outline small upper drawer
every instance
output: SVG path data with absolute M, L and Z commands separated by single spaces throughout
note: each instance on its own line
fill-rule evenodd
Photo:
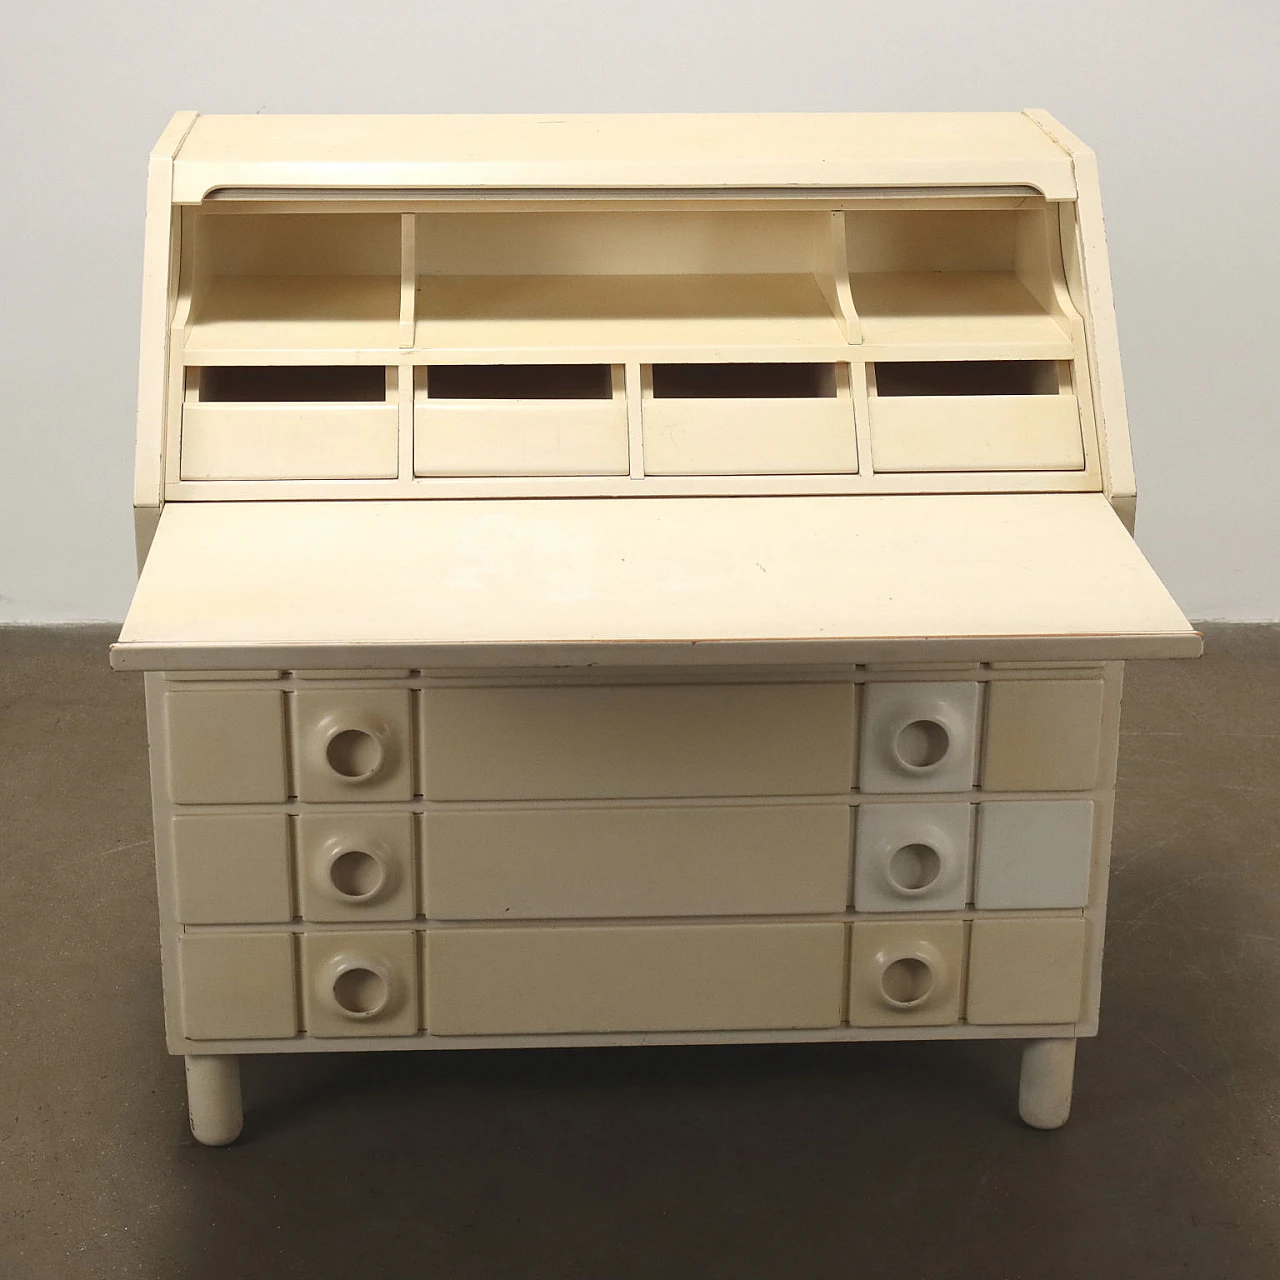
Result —
M 642 413 L 645 472 L 652 475 L 776 474 L 857 472 L 858 460 L 847 365 L 725 363 L 716 365 L 663 365 L 644 370 Z
M 879 472 L 1017 471 L 1081 470 L 1085 464 L 1079 405 L 1071 389 L 1067 364 L 1041 361 L 960 361 L 931 363 L 883 362 L 869 367 L 869 409 L 874 467 Z
M 182 408 L 180 479 L 187 481 L 309 479 L 366 479 L 395 478 L 398 466 L 398 413 L 395 401 L 396 370 L 359 366 L 297 366 L 211 367 L 187 370 L 187 396 Z
M 414 406 L 414 472 L 420 476 L 540 476 L 626 474 L 630 466 L 627 418 L 622 367 L 603 365 L 547 365 L 461 366 L 422 367 L 416 371 Z
M 983 768 L 983 787 L 990 791 L 1049 791 L 1088 790 L 1098 785 L 1101 759 L 1104 686 L 1101 680 L 1006 680 L 992 682 L 989 689 Z
M 424 794 L 430 799 L 522 799 L 836 794 L 850 790 L 855 725 L 853 684 L 844 683 L 760 685 L 666 685 L 499 688 L 429 688 L 423 692 L 422 737 L 425 771 Z

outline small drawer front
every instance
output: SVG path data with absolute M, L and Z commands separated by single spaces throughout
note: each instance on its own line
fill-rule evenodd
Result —
M 851 1025 L 868 1027 L 946 1025 L 958 1022 L 962 1014 L 963 975 L 967 924 L 960 920 L 927 922 L 861 922 L 852 924 L 848 1019 Z
M 853 685 L 829 684 L 630 686 L 529 688 L 426 689 L 422 701 L 426 797 L 437 800 L 544 799 L 835 794 L 849 791 L 854 740 Z
M 178 804 L 260 803 L 283 802 L 288 796 L 285 762 L 283 695 L 277 690 L 182 690 L 166 694 L 170 788 L 172 799 Z
M 837 923 L 796 924 L 442 929 L 429 930 L 426 937 L 427 1028 L 435 1035 L 753 1029 L 834 1026 L 840 1022 L 843 981 L 843 926 Z
M 560 476 L 626 474 L 629 469 L 629 444 L 625 401 L 620 396 L 606 400 L 516 400 L 494 399 L 435 401 L 419 398 L 415 406 L 414 469 L 418 476 Z
M 394 479 L 398 468 L 398 412 L 395 404 L 242 403 L 238 404 L 187 404 L 183 405 L 180 465 L 182 481 L 310 479 Z
M 849 846 L 849 808 L 845 804 L 594 809 L 431 810 L 425 815 L 423 873 L 426 915 L 436 919 L 512 919 L 840 912 L 846 907 Z
M 288 933 L 185 934 L 178 940 L 183 1031 L 186 1038 L 196 1040 L 225 1040 L 293 1037 L 297 1029 L 292 937 Z
M 1085 463 L 1078 404 L 1074 395 L 1058 395 L 925 396 L 873 396 L 870 401 L 872 453 L 876 471 L 892 473 L 967 471 L 1081 471 Z
M 1101 680 L 994 681 L 989 688 L 982 785 L 989 791 L 1049 791 L 1088 790 L 1098 785 L 1104 688 Z
M 859 804 L 854 859 L 854 907 L 861 912 L 949 910 L 962 909 L 968 900 L 971 861 L 973 805 L 958 803 L 930 804 L 865 804 Z
M 926 682 L 918 683 L 873 683 L 865 686 L 863 731 L 858 785 L 861 791 L 895 793 L 917 791 L 944 792 L 967 791 L 974 785 L 975 757 L 980 687 L 976 682 Z
M 416 940 L 412 932 L 369 931 L 346 933 L 304 933 L 301 944 L 304 1021 L 306 1032 L 316 1037 L 402 1036 L 415 1034 L 419 1028 Z
M 1077 1022 L 1081 1016 L 1086 953 L 1087 924 L 1081 915 L 1058 919 L 975 920 L 972 925 L 968 981 L 968 1022 L 979 1025 L 1064 1024 Z
M 851 401 L 843 396 L 812 398 L 645 399 L 643 406 L 643 444 L 646 475 L 679 475 L 819 473 L 852 473 L 859 469 Z
M 282 814 L 186 815 L 173 819 L 172 830 L 177 911 L 180 922 L 196 924 L 288 922 L 293 917 L 287 818 Z
M 335 814 L 309 812 L 298 817 L 298 853 L 301 915 L 308 921 L 329 922 L 364 920 L 410 920 L 415 914 L 413 864 L 413 821 L 410 814 L 360 812 Z
M 1094 803 L 1088 800 L 985 801 L 979 808 L 975 894 L 975 906 L 981 909 L 1081 908 L 1087 905 L 1093 847 Z
M 403 801 L 413 798 L 413 774 L 410 696 L 408 690 L 382 689 L 300 691 L 292 695 L 298 797 L 303 801 L 322 802 L 363 801 Z

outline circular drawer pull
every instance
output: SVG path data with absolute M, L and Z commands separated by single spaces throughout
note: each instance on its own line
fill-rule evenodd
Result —
M 903 724 L 894 736 L 891 749 L 894 760 L 901 767 L 913 773 L 925 771 L 936 766 L 942 762 L 951 748 L 951 734 L 940 721 L 932 719 L 915 719 Z
M 896 849 L 888 859 L 886 874 L 893 889 L 899 894 L 908 895 L 924 894 L 934 887 L 943 870 L 944 860 L 938 850 L 930 844 L 919 842 L 906 844 Z
M 342 900 L 353 903 L 368 902 L 377 897 L 387 885 L 388 875 L 386 864 L 376 853 L 357 848 L 339 848 L 331 857 L 328 866 L 329 883 Z
M 331 733 L 325 745 L 325 760 L 331 770 L 345 781 L 354 782 L 367 781 L 376 775 L 384 763 L 385 753 L 383 744 L 375 734 L 364 729 L 344 728 Z
M 392 999 L 392 980 L 387 970 L 379 961 L 366 957 L 338 957 L 331 970 L 332 978 L 330 989 L 333 1001 L 343 1016 L 356 1020 L 366 1020 L 374 1018 L 386 1011 Z
M 879 993 L 886 1006 L 904 1012 L 922 1008 L 938 990 L 946 986 L 946 965 L 942 957 L 932 945 L 922 941 L 912 950 L 904 954 L 899 951 L 879 954 Z

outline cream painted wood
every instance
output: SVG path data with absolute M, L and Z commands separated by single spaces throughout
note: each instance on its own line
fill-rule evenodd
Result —
M 488 800 L 837 794 L 849 789 L 855 735 L 853 686 L 849 683 L 798 684 L 425 689 L 422 694 L 423 795 L 432 800 Z
M 797 188 L 956 187 L 1031 186 L 1055 201 L 1075 196 L 1072 168 L 1062 150 L 1023 113 L 992 113 L 636 115 L 504 116 L 201 116 L 177 155 L 173 199 L 193 203 L 216 189 L 251 187 L 496 190 L 609 192 L 614 189 L 697 189 L 756 188 L 786 194 Z
M 768 474 L 782 472 L 854 472 L 859 466 L 847 366 L 839 366 L 834 395 L 803 398 L 654 398 L 651 392 L 643 397 L 642 412 L 645 471 L 652 475 L 693 474 Z
M 857 785 L 862 792 L 954 792 L 967 790 L 973 785 L 978 734 L 980 684 L 969 682 L 871 683 L 864 687 L 860 761 Z
M 1019 1113 L 1023 1122 L 1033 1128 L 1049 1130 L 1061 1127 L 1068 1119 L 1071 1107 L 1077 1040 L 1073 1037 L 1029 1040 L 1024 1046 L 1021 1063 L 1019 1093 Z
M 305 1029 L 312 1037 L 398 1036 L 415 1034 L 419 1027 L 417 943 L 413 932 L 372 930 L 351 933 L 307 932 L 301 938 L 301 983 Z
M 283 814 L 184 814 L 173 819 L 172 834 L 178 919 L 191 924 L 286 923 L 293 918 L 290 848 L 287 820 Z
M 358 646 L 365 666 L 650 665 L 658 661 L 928 661 L 1197 655 L 1202 645 L 1101 495 L 1020 495 L 803 498 L 534 501 L 169 504 L 112 658 L 119 669 L 337 666 Z M 406 591 L 406 583 L 432 583 L 431 591 Z
M 415 886 L 413 820 L 410 814 L 401 812 L 370 812 L 362 808 L 327 812 L 307 811 L 297 818 L 297 853 L 300 913 L 304 920 L 318 922 L 412 920 L 417 913 Z
M 928 272 L 856 273 L 850 276 L 851 294 L 862 323 L 863 343 L 895 349 L 903 359 L 918 358 L 916 348 L 944 345 L 962 348 L 968 356 L 988 357 L 988 343 L 1015 347 L 1023 358 L 1068 358 L 1072 353 L 1071 337 L 1059 320 L 1047 313 L 1013 272 Z
M 541 476 L 627 474 L 629 467 L 627 408 L 620 371 L 615 368 L 613 396 L 602 399 L 433 399 L 430 395 L 429 370 L 419 369 L 414 404 L 414 474 L 421 476 Z
M 339 802 L 406 801 L 414 794 L 410 695 L 404 690 L 363 688 L 359 689 L 318 689 L 295 692 L 290 698 L 297 794 L 301 800 Z
M 175 802 L 213 804 L 281 802 L 288 796 L 285 762 L 283 702 L 281 694 L 273 690 L 179 691 L 166 695 L 168 727 L 168 767 L 172 797 Z
M 394 404 L 185 404 L 182 417 L 181 478 L 185 480 L 271 480 L 282 479 L 395 478 L 397 471 L 398 414 Z
M 874 465 L 879 472 L 951 471 L 1080 470 L 1085 464 L 1078 405 L 1074 395 L 1013 395 L 1009 396 L 891 396 L 870 398 L 870 410 Z
M 240 1134 L 243 1124 L 243 1113 L 238 1059 L 228 1055 L 187 1055 L 184 1060 L 191 1131 L 196 1140 L 205 1145 L 221 1146 L 233 1142 Z
M 737 804 L 678 807 L 427 809 L 423 831 L 423 909 L 428 918 L 444 920 L 603 918 L 836 913 L 845 909 L 849 873 L 850 813 L 848 804 Z
M 971 1024 L 1067 1024 L 1077 1022 L 1082 1010 L 1087 922 L 1081 915 L 1059 918 L 1019 919 L 977 919 L 971 924 L 968 983 L 967 1016 Z
M 857 912 L 915 912 L 963 909 L 969 900 L 972 863 L 974 806 L 962 803 L 883 804 L 871 802 L 857 805 L 857 831 L 854 853 L 853 904 Z
M 425 959 L 427 1026 L 434 1035 L 715 1028 L 830 1027 L 841 1021 L 845 927 L 837 923 L 609 927 L 444 928 L 427 931 Z
M 1104 698 L 1103 682 L 1087 680 L 994 682 L 989 691 L 983 757 L 982 784 L 989 791 L 1053 791 L 1086 790 L 1095 786 L 1098 780 L 1100 732 Z
M 941 921 L 855 922 L 851 927 L 848 1021 L 855 1026 L 948 1025 L 961 1019 L 967 923 L 959 920 Z
M 781 350 L 828 343 L 846 351 L 843 335 L 816 279 L 811 274 L 741 275 L 616 275 L 586 276 L 433 276 L 419 278 L 416 348 L 470 350 L 543 349 L 564 350 L 583 347 L 712 347 L 764 345 Z
M 974 905 L 981 910 L 993 910 L 1085 907 L 1088 901 L 1095 818 L 1093 801 L 1083 799 L 1070 800 L 988 801 L 979 805 L 975 870 Z
M 290 933 L 188 933 L 179 938 L 182 1027 L 187 1039 L 211 1041 L 285 1037 L 295 1034 L 298 1026 L 294 989 L 293 945 Z

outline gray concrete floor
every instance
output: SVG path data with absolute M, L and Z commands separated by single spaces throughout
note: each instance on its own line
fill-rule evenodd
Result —
M 0 631 L 0 876 L 0 990 L 6 1009 L 0 1064 L 0 1277 L 338 1277 L 831 1278 L 1044 1280 L 1051 1277 L 1274 1279 L 1280 1266 L 1280 628 L 1213 628 L 1201 663 L 1133 664 L 1128 679 L 1101 1038 L 1081 1045 L 1074 1117 L 1060 1133 L 1030 1132 L 1015 1121 L 1017 1051 L 1014 1045 L 828 1046 L 309 1056 L 248 1060 L 244 1074 L 250 1118 L 242 1144 L 222 1151 L 195 1147 L 186 1130 L 181 1063 L 163 1050 L 141 682 L 107 671 L 105 629 Z

